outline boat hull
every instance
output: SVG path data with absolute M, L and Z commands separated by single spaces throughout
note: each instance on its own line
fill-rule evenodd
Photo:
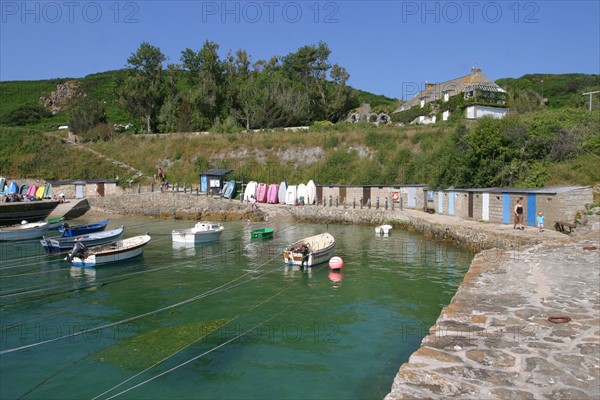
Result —
M 288 186 L 286 181 L 282 181 L 279 186 L 278 195 L 278 202 L 281 204 L 285 204 L 286 200 L 287 186 Z
M 375 229 L 376 234 L 381 235 L 389 235 L 390 231 L 391 231 L 392 227 L 391 225 L 379 225 L 381 226 L 377 226 Z
M 223 191 L 223 197 L 226 198 L 232 199 L 235 197 L 236 193 L 236 188 L 235 181 L 231 180 L 226 183 L 224 188 Z
M 195 244 L 213 242 L 219 240 L 221 235 L 225 228 L 208 222 L 205 223 L 198 223 L 194 228 L 181 230 L 172 230 L 172 241 L 178 243 L 186 243 Z
M 267 203 L 274 204 L 278 203 L 279 184 L 271 184 L 268 189 L 267 198 Z
M 287 187 L 285 202 L 288 205 L 295 205 L 297 200 L 297 189 L 296 185 L 291 185 Z
M 316 196 L 316 186 L 313 180 L 311 180 L 307 183 L 306 188 L 306 199 L 305 204 L 310 205 L 311 205 L 315 204 Z
M 244 198 L 243 196 L 244 201 L 249 202 L 251 198 L 252 197 L 256 198 L 256 191 L 258 184 L 254 181 L 250 181 L 246 187 L 244 193 Z
M 252 239 L 269 238 L 273 238 L 274 228 L 264 228 L 260 229 L 254 230 L 250 232 L 250 238 Z
M 260 183 L 257 188 L 256 193 L 256 198 L 259 203 L 266 203 L 267 201 L 268 185 L 264 183 Z
M 150 241 L 151 237 L 148 235 L 144 235 L 123 240 L 107 245 L 99 246 L 89 249 L 90 255 L 89 255 L 83 259 L 79 257 L 74 257 L 72 261 L 72 266 L 79 267 L 90 267 L 122 261 L 134 258 L 143 254 L 146 244 Z
M 48 231 L 49 227 L 47 223 L 43 222 L 38 222 L 34 223 L 30 223 L 0 228 L 0 241 L 17 241 L 22 240 L 35 239 L 41 237 Z
M 311 267 L 329 261 L 334 254 L 335 248 L 335 239 L 328 232 L 323 234 L 309 237 L 295 243 L 287 248 L 283 253 L 284 263 L 289 266 L 296 266 L 301 267 L 303 255 L 298 249 L 301 244 L 308 244 L 310 251 L 308 255 L 308 262 L 304 262 L 304 266 Z
M 97 246 L 117 241 L 121 238 L 124 229 L 122 227 L 109 231 L 100 232 L 72 237 L 50 238 L 44 237 L 40 242 L 47 254 L 57 254 L 67 252 L 71 250 L 76 242 L 82 243 L 87 247 Z
M 67 237 L 78 236 L 97 232 L 104 231 L 110 220 L 105 220 L 100 222 L 92 224 L 86 225 L 67 227 L 66 228 L 62 227 L 58 229 L 63 237 Z

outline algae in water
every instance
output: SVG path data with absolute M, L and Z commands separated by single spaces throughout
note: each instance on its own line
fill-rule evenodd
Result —
M 195 342 L 202 340 L 231 321 L 227 318 L 217 320 L 196 322 L 159 328 L 134 336 L 127 338 L 112 346 L 102 350 L 97 355 L 98 361 L 114 363 L 123 368 L 146 368 L 160 361 L 166 357 Z

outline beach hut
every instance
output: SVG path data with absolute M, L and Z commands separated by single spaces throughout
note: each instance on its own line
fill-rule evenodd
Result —
M 234 170 L 231 169 L 211 169 L 200 174 L 200 191 L 204 193 L 215 194 L 219 193 L 223 190 L 224 183 L 227 179 L 226 180 L 226 176 Z

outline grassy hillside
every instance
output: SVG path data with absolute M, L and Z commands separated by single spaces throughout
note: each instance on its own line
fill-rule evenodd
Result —
M 522 78 L 498 81 L 529 108 L 520 114 L 501 121 L 456 122 L 431 126 L 379 127 L 369 124 L 315 124 L 309 132 L 212 133 L 207 135 L 174 134 L 152 135 L 115 134 L 105 141 L 88 142 L 86 146 L 129 164 L 151 177 L 160 166 L 165 170 L 169 181 L 197 185 L 199 173 L 209 168 L 232 168 L 234 180 L 276 182 L 286 179 L 292 182 L 313 180 L 322 184 L 392 184 L 427 183 L 439 187 L 462 187 L 507 185 L 521 187 L 548 185 L 592 185 L 600 182 L 600 122 L 598 106 L 589 114 L 585 97 L 578 92 L 596 87 L 598 76 L 572 74 L 568 75 L 527 75 Z M 66 122 L 66 113 L 60 113 L 24 128 L 0 127 L 0 175 L 11 177 L 34 177 L 53 179 L 129 178 L 126 171 L 65 144 L 55 135 L 42 134 Z M 105 103 L 109 122 L 127 123 L 130 117 L 118 107 L 114 92 L 115 83 L 123 71 L 110 71 L 81 78 L 81 88 L 89 97 Z M 0 115 L 36 101 L 67 79 L 45 81 L 0 83 Z M 396 100 L 361 92 L 361 101 L 369 101 L 374 109 L 396 108 Z M 541 106 L 533 83 L 544 77 L 544 97 L 550 98 L 547 107 Z
M 505 78 L 497 80 L 496 83 L 512 94 L 516 92 L 522 96 L 529 94 L 536 94 L 539 98 L 539 104 L 543 96 L 547 100 L 546 105 L 551 108 L 573 107 L 575 108 L 587 106 L 588 96 L 582 96 L 582 93 L 593 91 L 600 90 L 600 75 L 576 74 L 528 74 L 518 78 Z M 600 104 L 600 96 L 595 95 L 594 104 L 597 109 Z
M 556 123 L 566 118 L 562 115 L 551 118 L 542 114 L 532 114 L 526 119 L 509 119 L 501 121 L 479 121 L 468 126 L 376 127 L 368 124 L 342 125 L 303 132 L 213 133 L 204 135 L 182 134 L 152 135 L 120 135 L 109 141 L 90 143 L 86 145 L 115 159 L 126 162 L 151 177 L 162 166 L 170 182 L 197 186 L 200 173 L 210 168 L 232 168 L 232 179 L 247 181 L 279 182 L 284 179 L 293 182 L 305 182 L 312 179 L 321 184 L 393 184 L 426 183 L 439 187 L 507 186 L 526 187 L 549 185 L 592 185 L 600 183 L 600 138 L 598 121 Z M 54 137 L 39 132 L 4 128 L 0 136 L 0 175 L 12 177 L 40 177 L 48 179 L 83 179 L 120 177 L 124 181 L 129 179 L 128 173 L 85 152 L 73 150 Z M 559 135 L 547 134 L 553 132 L 578 136 L 573 143 L 562 142 Z M 479 152 L 492 151 L 493 155 L 478 156 Z M 496 132 L 493 138 L 485 136 L 490 129 Z M 458 180 L 466 171 L 469 181 Z M 507 142 L 516 133 L 515 142 Z M 522 128 L 530 132 L 525 137 Z M 142 179 L 140 183 L 148 183 L 149 179 Z M 495 146 L 496 140 L 505 142 Z M 497 170 L 489 169 L 496 164 Z
M 40 104 L 40 97 L 47 96 L 56 89 L 58 85 L 70 81 L 75 80 L 81 83 L 80 88 L 81 92 L 85 93 L 87 99 L 101 102 L 105 105 L 108 121 L 117 124 L 122 124 L 133 122 L 133 118 L 119 105 L 116 95 L 116 89 L 120 79 L 125 78 L 126 70 L 116 70 L 88 75 L 83 78 L 67 78 L 33 81 L 14 81 L 0 82 L 0 125 L 8 126 L 1 122 L 3 117 L 25 104 Z M 358 99 L 360 103 L 369 102 L 374 107 L 392 110 L 396 108 L 397 100 L 363 91 L 357 90 Z M 67 124 L 69 107 L 64 110 L 38 123 L 26 126 L 35 130 L 55 130 L 58 126 Z M 188 86 L 186 79 L 179 79 L 177 87 L 185 90 Z

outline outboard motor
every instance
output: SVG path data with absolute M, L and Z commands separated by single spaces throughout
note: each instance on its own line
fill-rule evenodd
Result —
M 76 242 L 71 252 L 67 255 L 66 260 L 66 261 L 70 262 L 76 257 L 83 259 L 87 248 L 82 242 Z

